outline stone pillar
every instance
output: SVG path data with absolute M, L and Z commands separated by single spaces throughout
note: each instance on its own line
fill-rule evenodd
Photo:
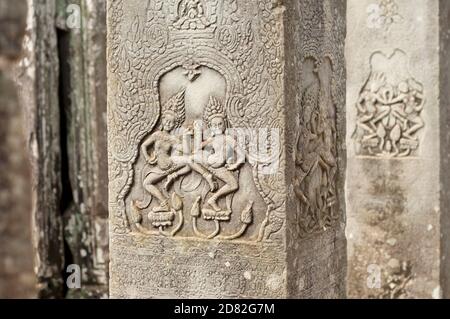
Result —
M 37 0 L 27 0 L 28 7 L 27 30 L 24 42 L 24 52 L 16 71 L 16 82 L 20 91 L 20 101 L 24 108 L 26 117 L 26 126 L 25 130 L 29 152 L 29 160 L 31 164 L 32 176 L 30 183 L 31 188 L 33 231 L 32 237 L 35 251 L 34 263 L 38 287 L 38 297 L 42 298 L 59 297 L 63 296 L 64 245 L 62 233 L 62 217 L 60 211 L 62 189 L 60 169 L 61 165 L 59 94 L 59 64 L 55 21 L 56 5 L 55 1 Z
M 449 99 L 449 13 L 450 5 L 448 1 L 426 0 L 415 1 L 413 6 L 409 0 L 349 0 L 348 5 L 348 34 L 346 52 L 348 75 L 347 103 L 348 117 L 348 223 L 347 236 L 349 240 L 349 297 L 397 298 L 437 298 L 449 295 L 448 269 L 449 255 L 449 167 L 448 153 Z
M 63 140 L 64 164 L 61 170 L 62 179 L 65 183 L 62 211 L 64 224 L 64 238 L 68 245 L 66 255 L 70 254 L 71 260 L 65 264 L 78 264 L 82 270 L 81 289 L 68 290 L 67 298 L 87 297 L 91 298 L 106 297 L 108 293 L 108 205 L 107 192 L 106 105 L 106 0 L 58 0 L 58 14 L 57 19 L 58 45 L 60 60 L 60 105 L 64 127 L 61 136 Z
M 35 296 L 35 283 L 33 271 L 33 254 L 31 242 L 31 202 L 30 173 L 24 133 L 23 109 L 19 102 L 17 89 L 14 83 L 11 70 L 22 53 L 22 47 L 23 37 L 25 33 L 27 9 L 26 0 L 4 0 L 0 4 L 0 141 L 0 253 L 2 257 L 0 263 L 0 298 L 31 298 Z
M 345 1 L 327 0 L 274 1 L 216 0 L 108 0 L 108 120 L 110 231 L 110 293 L 113 298 L 277 297 L 334 298 L 345 296 L 346 246 L 344 235 L 345 204 L 344 195 L 345 150 L 345 70 L 344 65 Z
M 50 1 L 42 0 L 28 0 L 29 13 L 24 55 L 16 69 L 17 81 L 20 88 L 20 98 L 26 111 L 27 121 L 26 130 L 32 170 L 33 228 L 35 251 L 35 267 L 37 274 L 39 297 L 48 298 L 73 297 L 94 298 L 107 296 L 108 243 L 106 117 L 106 1 L 82 0 L 71 1 L 65 0 Z M 66 278 L 76 269 L 67 266 L 77 264 L 81 273 L 81 289 L 65 289 Z

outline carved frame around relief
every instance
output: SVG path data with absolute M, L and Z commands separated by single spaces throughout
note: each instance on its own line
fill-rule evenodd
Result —
M 136 167 L 143 141 L 161 126 L 161 112 L 160 81 L 163 76 L 177 68 L 184 68 L 186 75 L 191 81 L 195 81 L 201 68 L 208 68 L 217 72 L 224 78 L 226 84 L 225 99 L 215 104 L 222 104 L 229 127 L 250 129 L 261 128 L 278 129 L 281 137 L 283 131 L 282 118 L 282 67 L 279 18 L 273 13 L 271 0 L 259 0 L 258 5 L 260 25 L 255 26 L 255 22 L 243 19 L 242 7 L 254 9 L 256 5 L 233 0 L 229 1 L 217 0 L 204 1 L 174 0 L 168 1 L 152 0 L 148 1 L 146 16 L 136 15 L 129 30 L 122 30 L 122 0 L 110 1 L 111 11 L 116 14 L 109 17 L 110 34 L 109 69 L 115 80 L 111 81 L 117 95 L 109 101 L 108 121 L 109 125 L 110 197 L 112 212 L 112 227 L 117 234 L 135 232 L 151 236 L 176 236 L 183 224 L 177 217 L 181 217 L 182 202 L 180 196 L 172 196 L 172 209 L 163 212 L 153 223 L 157 232 L 140 228 L 141 218 L 136 212 L 134 200 L 129 195 L 136 183 Z M 283 207 L 285 199 L 283 188 L 283 175 L 280 169 L 276 174 L 262 175 L 261 170 L 264 163 L 252 163 L 253 181 L 267 208 L 264 212 L 252 212 L 251 200 L 240 216 L 242 227 L 235 233 L 222 235 L 214 233 L 209 235 L 200 235 L 196 238 L 232 240 L 240 238 L 252 220 L 252 214 L 265 214 L 259 229 L 249 240 L 266 240 L 281 229 L 285 219 Z M 281 168 L 283 160 L 282 146 L 278 145 L 277 159 Z M 217 212 L 213 212 L 212 218 L 217 225 L 221 220 L 226 220 L 228 216 L 217 216 Z M 196 201 L 190 209 L 193 219 L 199 215 L 195 210 Z M 184 96 L 181 91 L 178 95 L 180 102 Z M 254 41 L 255 37 L 261 37 L 264 41 Z

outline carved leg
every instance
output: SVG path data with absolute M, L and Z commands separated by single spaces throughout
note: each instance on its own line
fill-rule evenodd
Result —
M 390 109 L 389 107 L 382 109 L 379 115 L 377 115 L 374 119 L 370 121 L 370 124 L 374 126 L 374 127 L 378 127 L 376 125 L 377 122 L 381 120 L 388 115 L 389 115 Z
M 364 130 L 371 133 L 375 133 L 376 129 L 376 128 L 371 121 L 373 119 L 373 115 L 368 115 L 370 116 L 365 116 L 361 118 L 361 119 L 357 121 L 357 125 Z M 370 125 L 372 126 L 369 126 Z
M 224 168 L 225 169 L 220 169 L 215 172 L 216 177 L 223 181 L 226 184 L 214 194 L 207 202 L 214 210 L 219 211 L 221 210 L 218 204 L 218 200 L 223 197 L 227 195 L 237 191 L 239 189 L 239 185 L 237 180 L 233 173 Z
M 190 165 L 192 169 L 193 170 L 200 174 L 208 183 L 211 190 L 213 192 L 218 189 L 218 185 L 216 181 L 214 181 L 213 176 L 207 169 L 200 164 L 196 163 L 191 163 Z
M 169 175 L 168 176 L 167 180 L 164 186 L 164 188 L 168 191 L 172 185 L 175 180 L 182 176 L 189 174 L 191 171 L 191 167 L 187 165 L 181 167 L 175 172 Z
M 382 139 L 380 147 L 380 151 L 382 152 L 385 144 L 385 138 L 378 135 L 378 130 L 379 126 L 377 127 L 376 124 L 378 122 L 382 120 L 387 116 L 389 115 L 390 109 L 391 108 L 387 108 L 387 109 L 382 110 L 378 116 L 371 121 L 371 125 L 372 125 L 377 128 L 377 131 L 373 137 L 378 136 Z M 378 124 L 381 125 L 383 124 Z
M 160 211 L 169 211 L 168 198 L 166 198 L 163 194 L 154 184 L 155 184 L 162 180 L 165 176 L 162 176 L 158 175 L 156 176 L 150 176 L 145 179 L 143 185 L 145 190 L 153 196 L 159 201 L 160 205 L 160 206 L 155 208 L 155 210 Z
M 416 133 L 417 131 L 425 126 L 424 123 L 424 121 L 419 117 L 417 117 L 411 120 L 414 124 L 410 129 L 403 133 L 404 137 L 405 137 L 412 140 L 417 140 L 417 136 L 416 138 L 412 137 L 412 134 Z

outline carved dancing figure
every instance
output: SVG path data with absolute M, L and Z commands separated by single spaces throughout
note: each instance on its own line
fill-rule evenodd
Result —
M 216 183 L 211 184 L 211 180 L 212 176 L 226 183 L 207 200 L 208 205 L 218 212 L 222 210 L 218 204 L 218 200 L 238 190 L 239 188 L 239 183 L 234 173 L 242 165 L 245 160 L 245 156 L 238 146 L 234 138 L 226 134 L 227 122 L 225 112 L 221 103 L 214 97 L 210 97 L 209 102 L 204 112 L 203 119 L 210 131 L 211 136 L 200 144 L 200 149 L 194 152 L 191 168 L 205 177 L 208 182 L 212 186 L 210 190 L 214 191 L 218 188 Z
M 425 103 L 423 94 L 406 82 L 401 82 L 398 87 L 399 95 L 395 101 L 401 102 L 404 106 L 404 110 L 399 114 L 403 122 L 404 131 L 403 133 L 403 137 L 412 140 L 417 140 L 417 138 L 412 135 L 425 126 L 424 120 L 420 117 L 420 114 L 423 109 L 424 103 Z M 411 127 L 409 127 L 408 122 L 412 123 Z
M 170 210 L 169 197 L 164 195 L 162 191 L 155 185 L 167 178 L 164 188 L 168 190 L 177 178 L 187 174 L 191 171 L 190 166 L 182 163 L 175 162 L 172 157 L 173 152 L 182 151 L 182 145 L 181 138 L 172 134 L 173 130 L 180 127 L 185 119 L 184 99 L 185 91 L 184 89 L 175 95 L 163 106 L 163 110 L 161 124 L 161 130 L 154 133 L 145 140 L 141 147 L 141 151 L 150 169 L 143 181 L 143 185 L 145 190 L 159 201 L 159 206 L 153 208 L 153 212 L 165 212 Z M 149 154 L 149 148 L 153 146 L 153 151 L 151 157 Z
M 326 199 L 328 206 L 332 205 L 335 201 L 336 196 L 333 182 L 337 171 L 337 165 L 335 153 L 333 150 L 336 138 L 335 116 L 335 107 L 331 95 L 331 82 L 330 84 L 332 70 L 330 68 L 326 68 L 324 64 L 319 70 L 318 75 L 320 86 L 319 99 L 318 134 L 321 138 L 322 143 L 320 143 L 317 152 L 319 156 L 319 164 L 325 173 L 323 179 L 323 186 L 327 188 L 328 195 Z
M 318 64 L 314 71 L 314 80 L 304 89 L 301 100 L 302 110 L 300 114 L 299 123 L 300 130 L 296 142 L 296 175 L 294 181 L 294 192 L 301 203 L 302 219 L 303 226 L 308 233 L 326 226 L 334 217 L 332 207 L 336 202 L 336 194 L 334 183 L 337 167 L 336 157 L 333 149 L 336 136 L 335 117 L 335 107 L 331 95 L 331 76 L 332 72 L 330 64 Z
M 363 136 L 363 140 L 369 140 L 377 136 L 377 127 L 376 123 L 388 115 L 390 111 L 390 108 L 385 106 L 387 102 L 379 92 L 382 87 L 386 84 L 386 76 L 382 73 L 375 73 L 370 80 L 370 85 L 366 88 L 362 92 L 356 106 L 361 115 L 357 120 L 357 125 L 368 132 L 368 135 Z
M 307 178 L 312 178 L 312 172 L 318 167 L 318 155 L 316 151 L 320 143 L 318 135 L 315 133 L 317 129 L 318 107 L 318 98 L 320 89 L 318 81 L 314 81 L 305 89 L 301 99 L 301 104 L 303 107 L 303 112 L 300 116 L 299 126 L 300 130 L 296 143 L 296 164 L 297 168 L 295 178 L 294 191 L 297 197 L 304 206 L 304 214 L 312 217 L 317 220 L 318 207 L 317 202 L 317 192 L 312 182 L 307 183 Z

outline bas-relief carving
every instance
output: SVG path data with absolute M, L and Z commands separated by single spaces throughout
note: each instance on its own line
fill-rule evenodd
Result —
M 264 173 L 268 164 L 258 158 L 250 162 L 247 144 L 233 137 L 233 129 L 277 129 L 283 138 L 286 119 L 283 76 L 283 7 L 279 1 L 267 0 L 149 1 L 145 13 L 139 0 L 115 1 L 109 1 L 109 67 L 110 95 L 108 119 L 109 139 L 112 263 L 111 292 L 116 297 L 223 297 L 285 297 L 287 282 L 285 232 L 280 231 L 285 222 L 286 198 L 285 146 L 291 141 L 282 141 L 278 150 L 271 143 L 257 146 L 268 150 L 279 162 L 279 171 L 271 174 Z M 345 21 L 339 20 L 343 15 L 328 8 L 333 1 L 302 0 L 302 8 L 325 7 L 326 21 L 320 21 L 320 35 L 316 34 L 316 18 L 325 12 L 307 13 L 306 19 L 302 52 L 306 62 L 321 67 L 320 74 L 312 69 L 305 77 L 324 86 L 320 89 L 321 113 L 322 126 L 333 121 L 332 115 L 322 110 L 335 106 L 338 120 L 330 131 L 318 131 L 316 125 L 305 128 L 317 136 L 315 142 L 301 147 L 298 156 L 300 164 L 303 156 L 320 163 L 304 176 L 298 167 L 298 191 L 303 192 L 316 207 L 323 203 L 341 207 L 332 201 L 332 185 L 343 184 L 343 171 L 338 169 L 345 159 L 338 156 L 334 165 L 321 163 L 327 152 L 327 136 L 337 131 L 343 132 L 343 107 L 345 100 L 343 50 Z M 234 159 L 229 163 L 218 161 L 220 167 L 214 168 L 208 160 L 214 146 L 200 147 L 205 141 L 214 144 L 214 137 L 229 141 Z M 298 224 L 302 233 L 321 231 L 314 224 L 301 219 Z M 298 215 L 314 215 L 298 197 Z M 335 156 L 343 154 L 342 146 L 328 149 Z M 241 164 L 236 159 L 242 157 L 241 148 L 247 160 Z M 204 157 L 192 164 L 192 159 L 200 154 Z M 210 135 L 211 128 L 216 128 L 216 134 Z M 334 197 L 342 199 L 341 193 Z
M 340 45 L 343 41 L 345 23 L 329 2 L 319 3 L 312 1 L 304 4 L 303 14 L 300 18 L 303 22 L 303 42 L 301 52 L 303 57 L 302 66 L 300 95 L 298 96 L 299 114 L 294 148 L 295 170 L 293 190 L 296 200 L 296 213 L 295 217 L 298 236 L 303 237 L 313 234 L 322 233 L 328 229 L 333 228 L 343 215 L 342 208 L 339 204 L 344 195 L 338 192 L 338 187 L 343 187 L 339 171 L 340 159 L 338 152 L 338 135 L 338 123 L 342 123 L 343 113 L 345 102 L 345 85 L 341 85 L 340 79 L 345 78 L 344 59 Z
M 189 212 L 192 219 L 191 227 L 195 236 L 201 238 L 235 239 L 241 237 L 252 222 L 253 201 L 249 201 L 241 214 L 240 220 L 242 224 L 238 231 L 230 235 L 217 237 L 221 232 L 220 222 L 230 222 L 233 211 L 233 199 L 240 186 L 240 169 L 245 160 L 245 155 L 232 135 L 227 132 L 228 123 L 223 103 L 211 94 L 203 111 L 203 120 L 194 120 L 192 126 L 182 127 L 186 119 L 185 103 L 186 87 L 163 104 L 160 129 L 143 141 L 141 151 L 146 163 L 142 171 L 142 184 L 145 191 L 143 200 L 132 203 L 135 225 L 142 233 L 153 234 L 142 225 L 143 213 L 148 217 L 148 223 L 159 230 L 160 234 L 174 236 L 183 227 L 184 221 L 183 207 L 191 200 Z M 200 232 L 197 219 L 202 216 L 204 220 L 215 222 L 215 230 L 207 234 Z M 194 104 L 199 101 L 203 92 L 196 92 L 193 88 Z M 183 128 L 182 134 L 175 135 L 174 129 Z M 157 203 L 150 205 L 153 198 Z M 205 134 L 209 130 L 209 137 Z M 172 230 L 166 232 L 167 227 Z
M 374 3 L 368 6 L 367 10 L 368 16 L 368 26 L 372 29 L 380 29 L 385 32 L 389 32 L 393 25 L 402 23 L 404 20 L 403 16 L 399 12 L 399 7 L 395 0 L 379 0 L 378 3 Z
M 294 181 L 294 191 L 298 200 L 297 207 L 300 233 L 305 234 L 323 231 L 325 229 L 333 226 L 333 222 L 338 219 L 336 183 L 337 162 L 336 135 L 336 107 L 332 99 L 331 90 L 331 82 L 332 66 L 330 58 L 325 58 L 321 63 L 314 58 L 306 58 L 303 64 L 303 77 L 304 89 L 301 96 L 301 109 L 299 121 L 299 131 L 296 140 L 296 154 L 295 159 L 296 169 Z
M 115 233 L 139 233 L 146 236 L 162 236 L 205 239 L 261 241 L 278 232 L 284 222 L 284 210 L 283 176 L 281 169 L 271 175 L 261 173 L 269 163 L 256 160 L 248 163 L 248 146 L 232 134 L 233 128 L 256 129 L 278 129 L 281 137 L 283 131 L 281 105 L 282 82 L 281 73 L 281 62 L 280 21 L 274 13 L 272 1 L 262 0 L 257 4 L 231 0 L 175 0 L 167 1 L 149 0 L 145 17 L 137 12 L 132 24 L 124 31 L 126 24 L 121 23 L 124 10 L 122 1 L 110 1 L 110 72 L 115 75 L 113 83 L 118 96 L 110 98 L 109 119 L 111 205 L 113 209 L 112 225 Z M 283 159 L 281 145 L 267 146 L 282 166 Z M 254 21 L 248 18 L 247 12 L 258 8 L 260 16 Z M 254 37 L 264 37 L 262 46 Z
M 356 154 L 360 156 L 370 156 L 384 158 L 401 158 L 415 155 L 419 149 L 421 132 L 425 125 L 422 114 L 425 103 L 425 99 L 422 84 L 412 77 L 408 68 L 408 58 L 402 50 L 396 50 L 391 56 L 387 56 L 380 52 L 374 53 L 370 60 L 371 72 L 367 81 L 360 93 L 356 106 L 357 110 L 356 127 L 353 137 L 356 144 Z

